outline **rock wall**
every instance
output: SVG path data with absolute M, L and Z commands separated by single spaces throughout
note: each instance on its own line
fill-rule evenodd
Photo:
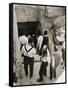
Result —
M 37 8 L 32 6 L 32 7 L 29 5 L 20 5 L 15 7 L 16 12 L 17 22 L 28 22 L 37 21 L 38 19 L 38 9 Z
M 60 7 L 54 6 L 46 6 L 46 11 L 48 12 L 45 13 L 47 17 L 52 17 L 61 16 L 65 14 L 65 7 L 60 6 L 62 7 L 58 6 Z
M 25 5 L 17 5 L 16 4 L 15 9 L 16 14 L 17 22 L 30 22 L 39 21 L 40 22 L 42 26 L 42 30 L 44 31 L 46 29 L 50 29 L 52 26 L 54 20 L 60 16 L 61 18 L 61 16 L 65 16 L 65 7 L 61 7 L 59 6 L 60 7 L 54 6 L 39 6 Z M 62 20 L 61 25 L 63 22 Z

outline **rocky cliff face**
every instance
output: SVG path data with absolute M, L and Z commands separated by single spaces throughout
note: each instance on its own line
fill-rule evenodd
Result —
M 56 6 L 32 6 L 32 5 L 17 5 L 15 6 L 16 18 L 17 18 L 17 22 L 32 22 L 32 21 L 38 21 L 41 22 L 41 24 L 44 24 L 44 27 L 49 29 L 49 27 L 51 27 L 52 22 L 53 23 L 54 20 L 59 17 L 59 16 L 62 17 L 62 16 L 65 16 L 65 7 L 56 7 Z M 63 23 L 63 21 L 61 23 Z M 50 26 L 48 27 L 48 26 Z M 58 22 L 59 22 L 59 21 Z

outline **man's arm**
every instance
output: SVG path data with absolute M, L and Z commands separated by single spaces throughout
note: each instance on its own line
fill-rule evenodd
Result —
M 49 50 L 51 56 L 53 56 L 53 51 L 54 53 L 53 46 L 54 46 L 49 39 L 47 46 L 48 46 L 48 50 Z

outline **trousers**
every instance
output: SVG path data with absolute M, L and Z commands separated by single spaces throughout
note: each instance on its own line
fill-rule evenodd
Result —
M 42 62 L 39 73 L 40 79 L 43 80 L 43 75 L 45 75 L 46 77 L 47 73 L 47 70 L 48 62 L 43 62 L 42 60 Z
M 28 76 L 28 64 L 29 66 L 30 78 L 33 76 L 33 72 L 34 62 L 34 58 L 32 57 L 24 56 L 24 65 L 25 75 Z

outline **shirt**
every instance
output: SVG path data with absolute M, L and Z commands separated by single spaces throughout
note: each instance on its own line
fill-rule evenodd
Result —
M 43 57 L 42 55 L 41 59 L 40 57 L 41 61 L 46 62 L 46 60 L 49 64 L 50 62 L 50 54 L 48 48 L 47 51 L 47 55 Z
M 36 54 L 36 49 L 35 48 L 32 48 L 32 46 L 28 44 L 26 44 L 26 49 L 27 49 L 27 51 L 25 50 L 25 46 L 22 47 L 22 52 L 25 56 L 34 57 L 34 55 Z M 29 52 L 27 52 L 29 49 L 31 49 Z M 32 49 L 31 49 L 32 48 Z
M 48 62 L 47 56 L 43 56 L 45 57 L 41 57 L 41 61 L 46 62 Z
M 44 35 L 43 38 L 43 44 L 46 45 L 50 42 L 49 41 L 48 35 Z
M 43 41 L 43 36 L 41 34 L 38 38 L 38 43 L 37 44 L 39 48 L 40 51 L 42 43 Z

